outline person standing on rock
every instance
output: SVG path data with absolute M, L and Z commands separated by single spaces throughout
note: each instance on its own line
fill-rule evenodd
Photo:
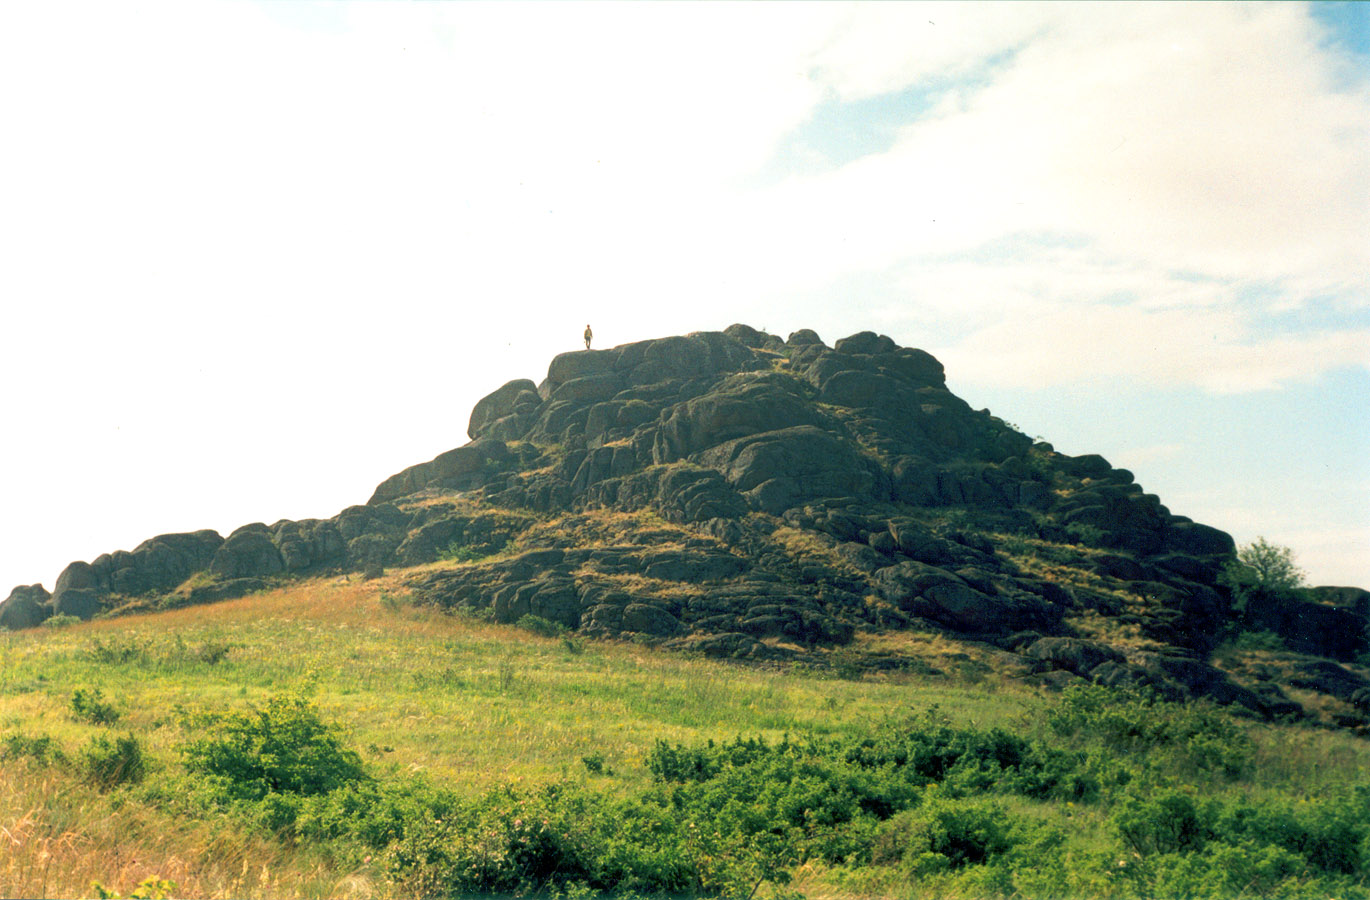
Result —
M 590 325 L 587 324 L 583 335 L 585 343 L 586 350 L 590 350 L 593 334 Z

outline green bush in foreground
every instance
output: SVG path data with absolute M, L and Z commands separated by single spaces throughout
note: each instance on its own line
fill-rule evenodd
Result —
M 1366 896 L 1370 785 L 1318 801 L 1256 800 L 1234 793 L 1202 797 L 1178 787 L 1171 772 L 1178 760 L 1210 759 L 1195 749 L 1226 739 L 1247 754 L 1238 725 L 1208 707 L 1163 705 L 1138 696 L 1090 688 L 1066 695 L 1047 726 L 1082 747 L 1069 751 L 998 728 L 951 727 L 934 711 L 836 736 L 656 745 L 645 762 L 652 783 L 625 793 L 620 783 L 563 781 L 527 791 L 504 786 L 471 799 L 417 777 L 377 778 L 306 699 L 277 696 L 260 709 L 209 718 L 207 734 L 183 748 L 191 781 L 212 804 L 295 840 L 319 842 L 380 860 L 401 890 L 418 896 L 519 895 L 676 895 L 752 897 L 762 884 L 784 885 L 797 865 L 816 862 L 839 878 L 882 879 L 878 890 L 993 897 L 1107 896 L 1111 897 Z M 1045 813 L 1078 805 L 1092 816 L 1095 834 L 1074 836 Z M 1233 767 L 1220 756 L 1211 765 L 1226 774 Z
M 208 735 L 182 748 L 188 769 L 209 779 L 226 800 L 262 801 L 272 795 L 317 796 L 370 779 L 357 752 L 343 746 L 340 728 L 323 722 L 312 704 L 303 697 L 287 695 L 270 698 L 265 707 L 227 714 L 211 721 Z

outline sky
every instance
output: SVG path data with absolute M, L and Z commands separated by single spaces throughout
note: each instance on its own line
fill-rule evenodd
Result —
M 827 342 L 868 329 L 936 355 L 957 395 L 1071 454 L 1101 453 L 1179 513 L 1250 540 L 1288 545 L 1312 583 L 1370 586 L 1370 14 L 1355 3 L 652 3 L 20 2 L 0 5 L 0 504 L 0 586 L 54 582 L 63 567 L 170 532 L 335 515 L 393 473 L 463 443 L 473 403 L 512 378 L 541 380 L 553 355 L 576 348 L 589 321 L 599 347 L 743 323 L 780 335 L 811 327 Z

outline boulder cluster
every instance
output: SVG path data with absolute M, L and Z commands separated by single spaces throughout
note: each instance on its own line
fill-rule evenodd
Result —
M 1269 716 L 1299 708 L 1273 682 L 1241 685 L 1207 659 L 1233 610 L 1233 597 L 1219 576 L 1235 551 L 1231 536 L 1173 513 L 1103 457 L 1063 455 L 948 391 L 942 365 L 929 354 L 866 331 L 827 345 L 811 330 L 780 337 L 737 324 L 727 329 L 561 354 L 551 361 L 545 380 L 512 380 L 475 404 L 464 445 L 384 479 L 367 502 L 327 519 L 251 524 L 223 537 L 212 531 L 157 536 L 135 548 L 67 566 L 50 595 L 41 585 L 18 587 L 0 607 L 0 626 L 25 629 L 59 613 L 85 619 L 140 597 L 189 604 L 242 595 L 285 578 L 313 573 L 378 572 L 450 559 L 407 576 L 415 596 L 443 607 L 480 611 L 504 623 L 534 616 L 593 637 L 625 637 L 728 658 L 785 659 L 848 644 L 860 630 L 919 628 L 1012 653 L 1027 670 L 1045 678 L 1084 678 L 1116 685 L 1146 685 L 1173 696 L 1204 695 Z M 1299 676 L 1337 696 L 1370 698 L 1370 682 L 1346 664 L 1365 652 L 1370 593 L 1338 589 L 1262 608 L 1253 616 L 1296 651 L 1331 658 Z M 1093 615 L 1132 627 L 1139 640 L 1119 646 L 1081 632 L 1077 622 Z M 1025 549 L 1069 553 L 1070 579 L 1025 563 Z

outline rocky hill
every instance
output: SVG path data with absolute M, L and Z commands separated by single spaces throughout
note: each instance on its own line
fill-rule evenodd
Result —
M 401 573 L 415 600 L 515 623 L 530 615 L 596 637 L 636 640 L 716 657 L 928 673 L 988 670 L 1053 686 L 1084 678 L 1112 685 L 1146 685 L 1174 698 L 1205 696 L 1264 717 L 1294 716 L 1362 730 L 1370 723 L 1370 679 L 1366 670 L 1370 593 L 1355 588 L 1320 588 L 1298 594 L 1256 595 L 1239 605 L 1219 576 L 1235 551 L 1230 535 L 1175 514 L 1103 457 L 1063 455 L 949 393 L 938 360 L 867 331 L 826 345 L 810 330 L 781 338 L 736 324 L 727 329 L 556 356 L 543 382 L 511 381 L 481 400 L 471 413 L 467 444 L 384 479 L 369 501 L 327 519 L 248 524 L 224 538 L 212 531 L 165 535 L 63 570 L 50 593 L 40 585 L 16 587 L 0 607 L 0 626 L 30 628 L 58 613 L 81 618 L 240 596 L 291 578 L 340 573 Z

